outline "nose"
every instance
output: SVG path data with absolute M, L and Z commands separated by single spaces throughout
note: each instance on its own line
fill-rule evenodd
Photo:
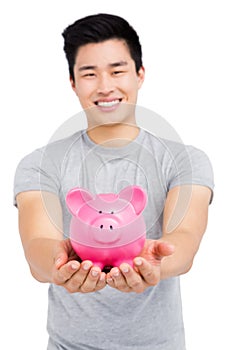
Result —
M 108 74 L 103 74 L 99 77 L 98 84 L 97 93 L 101 95 L 108 95 L 114 91 L 114 85 L 113 78 Z
M 112 217 L 108 217 L 102 218 L 101 217 L 97 219 L 93 222 L 93 224 L 95 227 L 99 227 L 101 229 L 106 229 L 110 231 L 114 230 L 114 228 L 119 227 L 119 224 L 116 218 Z
M 113 218 L 107 217 L 103 218 L 99 218 L 92 224 L 97 228 L 92 231 L 93 239 L 99 244 L 112 244 L 116 242 L 120 239 L 120 232 L 116 229 L 120 226 L 117 220 Z

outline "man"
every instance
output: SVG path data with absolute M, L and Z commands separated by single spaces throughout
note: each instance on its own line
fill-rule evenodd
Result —
M 87 117 L 88 128 L 33 152 L 22 160 L 17 169 L 15 179 L 15 196 L 19 214 L 19 227 L 26 258 L 32 274 L 38 281 L 50 283 L 48 320 L 49 350 L 58 349 L 74 350 L 90 349 L 185 350 L 185 344 L 179 284 L 179 276 L 189 271 L 207 225 L 208 206 L 212 197 L 213 179 L 211 166 L 207 157 L 202 151 L 171 141 L 160 139 L 141 129 L 136 125 L 135 110 L 138 92 L 144 81 L 144 72 L 140 42 L 136 32 L 124 19 L 114 15 L 100 14 L 78 20 L 64 31 L 65 51 L 69 66 L 71 86 L 78 97 Z M 147 239 L 140 256 L 135 257 L 133 267 L 125 263 L 102 271 L 90 261 L 81 261 L 72 248 L 68 236 L 71 216 L 66 207 L 65 196 L 72 187 L 83 187 L 95 193 L 117 192 L 126 184 L 141 185 L 148 193 L 148 203 L 144 213 L 147 229 Z

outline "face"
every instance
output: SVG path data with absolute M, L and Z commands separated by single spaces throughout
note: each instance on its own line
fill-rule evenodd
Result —
M 75 82 L 71 80 L 72 87 L 79 99 L 82 106 L 86 113 L 89 126 L 91 125 L 120 122 L 132 122 L 134 119 L 134 112 L 137 99 L 138 91 L 142 84 L 144 79 L 144 69 L 142 68 L 136 73 L 135 63 L 131 57 L 127 44 L 123 40 L 113 39 L 98 43 L 90 43 L 79 48 L 74 67 L 74 72 Z

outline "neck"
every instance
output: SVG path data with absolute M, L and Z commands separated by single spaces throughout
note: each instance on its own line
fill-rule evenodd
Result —
M 97 144 L 101 144 L 106 147 L 120 147 L 124 146 L 129 143 L 136 138 L 139 132 L 139 127 L 135 124 L 131 124 L 115 123 L 113 124 L 107 124 L 90 128 L 87 129 L 87 133 L 91 140 Z

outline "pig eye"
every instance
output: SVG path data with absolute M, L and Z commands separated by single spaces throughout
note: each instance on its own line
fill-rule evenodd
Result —
M 100 228 L 103 229 L 103 225 L 100 225 Z
M 113 228 L 113 226 L 111 224 L 110 227 L 111 231 Z
M 99 213 L 101 214 L 102 212 L 100 209 Z
M 111 214 L 114 214 L 113 210 L 112 212 L 111 210 Z

